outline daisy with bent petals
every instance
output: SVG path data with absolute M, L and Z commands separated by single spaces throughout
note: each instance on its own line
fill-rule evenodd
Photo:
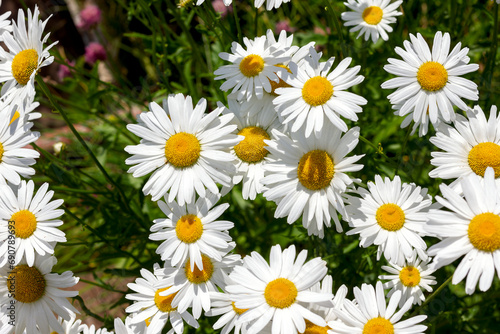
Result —
M 62 220 L 56 219 L 64 213 L 63 209 L 56 209 L 64 203 L 62 199 L 51 201 L 54 191 L 48 191 L 48 183 L 44 183 L 35 194 L 34 191 L 35 183 L 31 180 L 27 182 L 23 180 L 19 186 L 14 186 L 14 190 L 6 185 L 0 186 L 0 240 L 7 240 L 11 230 L 15 235 L 15 264 L 19 264 L 24 255 L 25 256 L 27 264 L 32 266 L 36 257 L 54 253 L 54 247 L 56 242 L 66 242 L 65 233 L 57 228 L 63 224 Z M 7 254 L 7 243 L 0 246 L 0 253 Z
M 305 332 L 307 320 L 319 326 L 325 326 L 326 322 L 322 317 L 312 312 L 302 304 L 311 303 L 331 305 L 332 293 L 319 293 L 308 290 L 324 277 L 327 271 L 326 262 L 317 257 L 305 263 L 308 251 L 304 250 L 296 257 L 296 251 L 293 245 L 282 251 L 280 245 L 276 245 L 271 248 L 270 263 L 269 265 L 259 253 L 253 252 L 243 259 L 245 265 L 235 267 L 229 278 L 235 283 L 226 287 L 235 303 L 235 307 L 248 310 L 239 316 L 237 324 L 255 321 L 246 329 L 249 334 L 259 333 L 272 320 L 272 332 L 276 334 L 282 333 Z
M 334 310 L 340 320 L 329 322 L 329 326 L 335 330 L 328 331 L 328 334 L 338 333 L 343 334 L 423 334 L 428 327 L 424 325 L 416 325 L 426 319 L 427 315 L 421 315 L 410 318 L 400 322 L 401 317 L 412 307 L 412 297 L 396 312 L 401 295 L 399 290 L 391 296 L 388 304 L 387 304 L 382 284 L 379 280 L 376 285 L 376 290 L 372 285 L 362 284 L 361 290 L 357 287 L 354 288 L 355 303 L 349 300 L 344 300 L 344 310 Z
M 309 137 L 313 131 L 317 137 L 323 130 L 325 115 L 327 119 L 326 123 L 330 123 L 344 132 L 348 130 L 346 123 L 339 117 L 342 116 L 353 121 L 359 120 L 356 114 L 362 112 L 360 105 L 365 105 L 368 101 L 360 96 L 345 90 L 362 82 L 364 77 L 356 74 L 360 71 L 360 65 L 347 69 L 353 59 L 346 58 L 330 73 L 334 60 L 334 56 L 326 62 L 319 62 L 321 55 L 311 47 L 309 51 L 309 56 L 304 58 L 297 70 L 296 75 L 290 78 L 287 83 L 290 87 L 277 88 L 275 92 L 280 95 L 273 100 L 276 109 L 285 124 L 291 122 L 290 132 L 297 132 L 305 125 L 305 136 Z
M 348 0 L 344 4 L 353 11 L 349 12 L 345 12 L 341 14 L 341 18 L 346 21 L 345 26 L 356 26 L 350 29 L 350 32 L 360 31 L 357 38 L 364 35 L 366 41 L 371 37 L 373 44 L 378 40 L 379 36 L 385 41 L 387 41 L 389 37 L 387 33 L 393 31 L 392 27 L 388 25 L 396 22 L 396 17 L 403 14 L 396 9 L 404 2 L 400 0 L 390 4 L 390 0 Z
M 159 207 L 168 218 L 154 220 L 154 224 L 151 228 L 152 233 L 149 238 L 153 240 L 166 240 L 157 248 L 156 253 L 161 255 L 163 261 L 169 260 L 173 267 L 183 263 L 189 258 L 192 271 L 196 265 L 201 271 L 203 268 L 202 253 L 206 254 L 217 261 L 221 261 L 224 254 L 233 249 L 235 245 L 227 230 L 233 228 L 234 223 L 227 221 L 217 220 L 230 205 L 225 203 L 213 208 L 221 196 L 207 193 L 206 197 L 199 197 L 195 203 L 180 206 L 175 201 L 168 203 L 162 201 L 158 202 Z
M 373 244 L 378 245 L 377 260 L 379 260 L 382 253 L 388 261 L 403 264 L 404 260 L 411 257 L 414 248 L 422 259 L 428 259 L 425 250 L 427 246 L 421 237 L 426 222 L 429 207 L 432 203 L 426 188 L 418 187 L 414 184 L 401 183 L 400 177 L 396 175 L 392 182 L 387 176 L 384 180 L 377 174 L 374 182 L 367 182 L 368 190 L 359 187 L 356 192 L 362 197 L 346 196 L 349 204 L 346 208 L 349 218 L 349 224 L 353 229 L 347 232 L 347 235 L 360 234 L 360 246 L 367 247 Z
M 447 123 L 455 120 L 454 105 L 465 111 L 469 107 L 462 101 L 463 97 L 477 102 L 478 98 L 477 85 L 472 81 L 462 78 L 461 75 L 475 71 L 479 68 L 479 64 L 469 64 L 468 48 L 461 49 L 461 42 L 450 52 L 450 34 L 439 32 L 435 34 L 432 51 L 419 32 L 416 36 L 410 34 L 411 42 L 404 41 L 405 50 L 399 47 L 395 47 L 395 52 L 402 57 L 404 61 L 392 58 L 388 59 L 389 65 L 385 65 L 384 69 L 388 72 L 398 76 L 383 83 L 381 87 L 385 89 L 398 89 L 388 96 L 396 115 L 403 116 L 413 114 L 414 123 L 421 124 L 426 123 L 428 117 L 435 128 L 439 119 Z M 427 127 L 420 127 L 419 136 L 427 134 Z
M 436 200 L 448 210 L 431 210 L 426 228 L 430 235 L 440 238 L 440 242 L 430 247 L 427 253 L 431 256 L 435 256 L 431 265 L 436 269 L 451 263 L 464 255 L 464 257 L 454 272 L 452 283 L 457 284 L 467 276 L 465 287 L 465 292 L 472 295 L 479 280 L 479 290 L 486 291 L 490 288 L 495 274 L 495 268 L 500 279 L 500 189 L 494 179 L 495 173 L 492 167 L 488 167 L 483 178 L 473 174 L 461 179 L 461 185 L 464 198 L 448 186 L 441 184 L 440 189 L 444 197 L 436 196 Z
M 60 333 L 64 333 L 64 330 L 57 318 L 57 315 L 68 321 L 78 312 L 71 304 L 67 298 L 78 295 L 78 291 L 61 290 L 64 288 L 70 288 L 77 284 L 79 278 L 73 276 L 72 271 L 67 271 L 62 274 L 51 273 L 52 267 L 58 262 L 54 256 L 38 256 L 33 266 L 28 266 L 25 262 L 21 262 L 11 270 L 10 265 L 0 268 L 0 305 L 15 303 L 15 327 L 7 325 L 7 332 L 11 331 L 20 334 L 25 330 L 27 334 L 38 333 L 51 333 L 49 327 Z
M 467 115 L 468 119 L 458 114 L 453 127 L 444 124 L 437 129 L 436 136 L 430 138 L 430 142 L 445 152 L 432 152 L 431 164 L 437 167 L 428 173 L 432 178 L 451 179 L 455 178 L 458 179 L 450 185 L 458 190 L 459 182 L 459 178 L 474 174 L 484 177 L 484 174 L 487 167 L 492 167 L 495 172 L 495 181 L 500 188 L 500 116 L 497 115 L 497 107 L 492 105 L 489 118 L 487 121 L 485 114 L 479 106 L 475 106 L 475 108 L 467 110 Z
M 44 21 L 39 20 L 39 11 L 37 5 L 32 13 L 28 8 L 27 27 L 25 22 L 26 18 L 22 9 L 19 9 L 17 23 L 12 22 L 12 35 L 8 33 L 4 33 L 2 37 L 9 51 L 0 48 L 0 82 L 5 82 L 1 90 L 2 99 L 9 101 L 15 97 L 24 98 L 35 95 L 34 81 L 35 76 L 42 67 L 49 65 L 53 62 L 54 57 L 49 55 L 49 49 L 58 42 L 55 42 L 44 49 L 44 44 L 48 40 L 50 33 L 47 34 L 42 38 L 44 28 L 49 18 Z
M 274 201 L 277 205 L 275 218 L 287 216 L 287 221 L 290 225 L 301 216 L 303 225 L 308 230 L 308 234 L 318 235 L 323 239 L 324 231 L 324 225 L 330 228 L 332 217 L 338 232 L 342 232 L 342 227 L 337 216 L 337 212 L 345 217 L 345 209 L 342 194 L 352 185 L 353 181 L 346 173 L 362 170 L 363 165 L 355 164 L 362 156 L 345 157 L 357 146 L 359 135 L 359 127 L 350 129 L 342 138 L 340 130 L 326 123 L 318 137 L 314 136 L 306 138 L 301 132 L 293 134 L 289 137 L 275 130 L 272 134 L 278 139 L 266 141 L 269 146 L 267 148 L 271 153 L 264 167 L 266 175 L 262 181 L 265 187 L 264 196 L 267 200 Z
M 142 113 L 138 116 L 138 124 L 130 124 L 126 126 L 128 130 L 142 138 L 140 145 L 128 146 L 124 149 L 133 156 L 125 161 L 127 165 L 136 165 L 127 170 L 136 178 L 154 172 L 143 188 L 145 195 L 152 194 L 152 201 L 157 201 L 168 192 L 166 197 L 169 202 L 176 200 L 180 206 L 194 201 L 196 192 L 200 197 L 206 197 L 206 189 L 215 194 L 219 193 L 216 182 L 228 187 L 235 172 L 234 157 L 229 151 L 231 147 L 237 144 L 242 138 L 231 133 L 237 128 L 229 123 L 233 116 L 229 114 L 220 116 L 223 108 L 218 108 L 208 114 L 204 114 L 206 107 L 206 100 L 202 98 L 194 108 L 190 96 L 185 97 L 181 94 L 167 96 L 169 100 L 164 100 L 163 108 L 154 102 L 150 104 L 150 111 Z

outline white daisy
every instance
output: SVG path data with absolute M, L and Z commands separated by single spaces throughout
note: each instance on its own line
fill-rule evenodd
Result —
M 413 119 L 417 124 L 426 123 L 428 117 L 435 128 L 439 119 L 447 123 L 455 120 L 454 106 L 466 111 L 468 107 L 461 98 L 477 101 L 478 97 L 477 85 L 471 81 L 461 77 L 461 75 L 475 71 L 480 67 L 476 64 L 469 64 L 468 48 L 461 49 L 461 43 L 458 43 L 450 54 L 450 34 L 437 32 L 434 38 L 432 53 L 422 36 L 418 33 L 416 37 L 410 33 L 411 42 L 404 41 L 405 50 L 399 47 L 395 47 L 395 52 L 402 57 L 404 61 L 392 58 L 388 59 L 389 65 L 385 65 L 384 69 L 388 72 L 398 76 L 383 83 L 381 87 L 385 89 L 398 89 L 388 96 L 396 115 L 403 116 L 413 113 Z M 427 127 L 420 127 L 419 136 L 427 134 Z
M 223 92 L 230 89 L 236 94 L 238 100 L 244 99 L 248 100 L 254 95 L 261 100 L 264 91 L 271 92 L 271 87 L 270 80 L 278 83 L 279 79 L 276 72 L 286 72 L 286 70 L 275 65 L 284 63 L 285 61 L 289 60 L 290 56 L 283 56 L 284 50 L 277 44 L 268 46 L 265 34 L 250 41 L 246 36 L 243 40 L 247 50 L 243 49 L 241 45 L 235 42 L 232 43 L 231 54 L 224 52 L 220 53 L 219 57 L 232 63 L 231 65 L 224 65 L 217 69 L 214 73 L 216 75 L 215 80 L 226 79 L 227 81 L 222 84 L 220 88 Z
M 432 203 L 426 188 L 422 188 L 413 184 L 401 183 L 400 177 L 396 175 L 392 181 L 387 177 L 383 180 L 380 175 L 375 175 L 375 182 L 367 182 L 368 190 L 358 187 L 357 192 L 361 197 L 346 196 L 349 204 L 346 208 L 349 218 L 349 226 L 354 228 L 346 233 L 347 235 L 360 234 L 360 246 L 367 247 L 373 244 L 378 245 L 377 256 L 378 261 L 383 253 L 387 260 L 400 264 L 411 257 L 414 248 L 422 259 L 426 260 L 427 256 L 425 252 L 426 244 L 421 237 L 427 218 L 429 207 Z
M 436 200 L 448 210 L 430 210 L 429 219 L 426 229 L 430 234 L 441 239 L 440 242 L 430 247 L 428 251 L 429 256 L 435 256 L 432 264 L 436 269 L 446 265 L 465 255 L 453 274 L 452 284 L 458 284 L 467 276 L 465 290 L 468 295 L 473 293 L 479 280 L 479 290 L 484 291 L 489 289 L 492 283 L 496 269 L 500 279 L 500 190 L 494 179 L 494 168 L 488 167 L 485 172 L 484 179 L 474 174 L 468 176 L 461 179 L 461 186 L 465 197 L 461 196 L 448 186 L 441 184 L 440 189 L 443 197 L 436 196 Z
M 156 253 L 161 255 L 163 261 L 169 260 L 172 267 L 184 263 L 189 257 L 192 271 L 196 265 L 199 269 L 203 270 L 202 253 L 206 254 L 217 261 L 221 261 L 223 255 L 234 248 L 235 244 L 227 231 L 234 227 L 234 223 L 223 220 L 217 220 L 230 205 L 225 203 L 213 208 L 221 196 L 207 193 L 206 197 L 199 197 L 195 203 L 180 206 L 175 201 L 168 203 L 158 200 L 158 206 L 168 218 L 154 220 L 154 225 L 150 228 L 152 233 L 149 238 L 153 240 L 166 240 L 157 248 Z
M 12 269 L 10 265 L 0 268 L 0 305 L 10 305 L 15 302 L 15 334 L 21 334 L 25 329 L 28 334 L 35 333 L 51 333 L 49 327 L 60 333 L 65 331 L 57 319 L 57 315 L 68 321 L 78 312 L 71 304 L 67 298 L 77 296 L 79 291 L 62 290 L 75 286 L 79 280 L 71 271 L 67 271 L 62 274 L 51 273 L 52 268 L 57 262 L 56 258 L 52 256 L 37 257 L 33 266 L 29 266 L 23 261 Z M 7 332 L 13 332 L 14 328 L 7 324 Z
M 291 1 L 292 0 L 267 0 L 266 5 L 266 10 L 272 10 L 273 8 L 276 9 L 280 7 L 282 3 L 287 3 Z M 260 8 L 264 2 L 266 0 L 255 0 L 254 3 L 255 8 Z
M 22 180 L 19 186 L 14 186 L 14 191 L 11 187 L 4 185 L 0 187 L 0 240 L 7 240 L 11 230 L 14 232 L 15 238 L 15 264 L 19 264 L 24 255 L 29 266 L 32 266 L 36 257 L 54 253 L 54 247 L 56 242 L 66 242 L 65 233 L 57 228 L 63 224 L 62 220 L 56 219 L 64 213 L 63 209 L 56 209 L 64 203 L 62 199 L 51 201 L 54 191 L 48 191 L 48 183 L 44 183 L 35 194 L 34 192 L 35 183 L 31 180 L 27 182 Z M 8 246 L 8 241 L 0 246 L 0 253 L 7 254 Z
M 9 126 L 16 128 L 16 129 L 22 127 L 29 122 L 33 120 L 41 118 L 41 113 L 33 111 L 41 104 L 34 101 L 34 96 L 27 96 L 23 99 L 15 97 L 13 99 L 10 103 L 6 103 L 0 100 L 0 115 L 6 115 L 10 119 Z
M 36 141 L 40 135 L 39 132 L 31 132 L 30 130 L 34 123 L 28 123 L 22 126 L 10 126 L 12 119 L 15 114 L 11 113 L 12 109 L 7 108 L 0 111 L 0 184 L 6 184 L 7 181 L 12 184 L 17 185 L 21 182 L 21 177 L 28 177 L 35 174 L 35 169 L 28 167 L 36 163 L 35 158 L 39 158 L 39 153 L 31 148 L 25 148 L 25 146 Z
M 113 334 L 113 331 L 109 331 L 105 328 L 96 328 L 95 325 L 92 324 L 91 326 L 85 325 L 82 326 L 82 333 L 85 334 Z
M 302 303 L 331 303 L 332 293 L 319 293 L 308 290 L 324 277 L 327 271 L 326 262 L 319 258 L 315 258 L 305 263 L 307 256 L 307 250 L 302 250 L 296 259 L 296 250 L 293 245 L 282 251 L 280 245 L 276 245 L 271 248 L 270 265 L 256 252 L 252 252 L 250 256 L 246 256 L 243 260 L 245 265 L 235 267 L 229 278 L 235 283 L 227 286 L 226 290 L 231 294 L 231 298 L 235 301 L 235 307 L 248 310 L 241 314 L 236 324 L 254 321 L 247 329 L 248 334 L 259 333 L 272 319 L 272 331 L 276 334 L 281 333 L 304 332 L 307 320 L 319 326 L 326 326 L 325 320 L 302 305 Z
M 316 136 L 322 133 L 325 115 L 328 123 L 332 124 L 344 132 L 348 129 L 347 124 L 339 117 L 342 116 L 353 121 L 359 120 L 356 114 L 362 112 L 360 105 L 364 105 L 368 102 L 361 96 L 345 91 L 347 89 L 362 82 L 364 77 L 356 74 L 360 71 L 360 65 L 347 69 L 353 59 L 346 58 L 330 73 L 334 60 L 334 56 L 326 62 L 319 62 L 321 55 L 311 47 L 309 51 L 309 57 L 304 58 L 297 70 L 296 75 L 287 80 L 288 87 L 279 88 L 275 91 L 279 96 L 274 99 L 275 107 L 285 123 L 291 122 L 291 132 L 298 132 L 305 124 L 305 133 L 308 138 L 314 130 Z
M 11 13 L 12 12 L 8 11 L 0 15 L 0 41 L 3 41 L 3 37 L 2 36 L 4 32 L 12 32 L 12 26 L 10 20 L 7 19 L 10 17 Z M 2 3 L 2 1 L 1 0 L 0 3 L 0 7 Z
M 147 329 L 146 321 L 144 321 L 138 324 L 135 324 L 132 322 L 133 314 L 126 318 L 124 323 L 120 318 L 115 318 L 114 323 L 114 329 L 116 334 L 142 334 L 146 333 Z
M 86 326 L 81 324 L 82 321 L 80 319 L 76 320 L 76 315 L 72 315 L 70 319 L 71 320 L 65 320 L 59 316 L 58 321 L 61 325 L 64 331 L 57 334 L 78 334 L 82 333 L 83 329 Z M 56 333 L 54 329 L 52 327 L 50 332 L 51 334 Z
M 397 291 L 402 291 L 402 297 L 400 300 L 399 305 L 401 308 L 410 297 L 413 297 L 413 303 L 420 305 L 425 299 L 422 289 L 424 289 L 429 292 L 433 291 L 431 285 L 436 285 L 435 277 L 430 275 L 436 270 L 428 267 L 429 257 L 426 261 L 422 261 L 417 255 L 415 251 L 410 258 L 404 261 L 402 267 L 394 263 L 390 263 L 390 266 L 382 266 L 383 269 L 391 274 L 389 275 L 380 275 L 378 279 L 391 281 L 384 283 L 384 289 L 391 289 L 387 296 L 390 297 Z
M 180 206 L 194 201 L 196 192 L 200 197 L 206 197 L 206 189 L 216 194 L 219 192 L 216 182 L 228 187 L 235 172 L 234 156 L 228 151 L 242 139 L 231 133 L 236 129 L 236 125 L 228 125 L 233 116 L 228 114 L 220 116 L 223 108 L 218 108 L 208 114 L 204 114 L 206 107 L 206 100 L 202 98 L 193 109 L 192 100 L 190 96 L 185 97 L 181 94 L 171 95 L 163 103 L 163 108 L 154 102 L 150 104 L 150 112 L 141 113 L 138 117 L 139 124 L 128 124 L 127 129 L 142 138 L 140 145 L 128 146 L 124 149 L 133 156 L 125 161 L 127 165 L 135 165 L 127 171 L 137 178 L 154 171 L 142 190 L 147 195 L 152 194 L 152 201 L 157 201 L 168 192 L 167 200 L 170 202 L 176 199 Z
M 44 45 L 49 38 L 50 32 L 42 38 L 44 28 L 49 18 L 44 21 L 38 19 L 39 15 L 39 11 L 37 5 L 32 13 L 28 8 L 27 27 L 25 22 L 26 18 L 22 9 L 19 9 L 17 23 L 12 21 L 12 35 L 8 33 L 4 33 L 2 37 L 9 51 L 0 48 L 0 82 L 5 82 L 1 90 L 2 98 L 9 101 L 15 97 L 24 98 L 35 95 L 34 83 L 35 76 L 42 67 L 49 65 L 53 62 L 54 57 L 49 55 L 49 49 L 57 43 L 56 42 L 44 48 Z
M 436 168 L 429 172 L 429 176 L 434 178 L 449 179 L 457 179 L 468 175 L 475 174 L 483 177 L 487 167 L 492 167 L 495 172 L 495 181 L 500 187 L 500 116 L 497 115 L 497 107 L 492 105 L 489 118 L 487 121 L 485 114 L 479 106 L 475 106 L 475 108 L 467 110 L 467 115 L 468 119 L 458 114 L 453 127 L 444 124 L 437 129 L 436 136 L 430 138 L 430 142 L 445 152 L 431 152 L 432 157 L 431 162 Z M 452 183 L 452 187 L 458 190 L 459 179 Z
M 238 323 L 240 316 L 248 309 L 240 309 L 236 307 L 234 302 L 231 297 L 227 292 L 210 292 L 211 304 L 211 309 L 204 314 L 209 317 L 216 316 L 220 316 L 218 320 L 214 323 L 213 327 L 216 331 L 222 327 L 221 334 L 229 334 L 234 328 L 234 334 L 246 333 L 247 323 Z M 226 282 L 231 282 L 228 284 L 235 284 L 228 277 Z
M 371 37 L 372 42 L 374 43 L 378 40 L 379 36 L 385 41 L 387 41 L 389 37 L 387 33 L 393 31 L 392 27 L 388 24 L 396 23 L 396 17 L 403 14 L 396 9 L 404 2 L 402 0 L 398 0 L 391 4 L 389 0 L 348 0 L 343 4 L 353 11 L 341 13 L 341 18 L 345 21 L 345 26 L 355 26 L 349 30 L 352 32 L 360 31 L 357 38 L 364 35 L 366 41 Z
M 341 321 L 333 321 L 328 324 L 335 331 L 328 331 L 329 334 L 337 333 L 344 334 L 405 334 L 423 334 L 428 326 L 418 324 L 428 317 L 425 315 L 419 315 L 399 322 L 402 317 L 412 306 L 412 297 L 396 312 L 401 295 L 399 290 L 391 296 L 388 305 L 385 298 L 384 291 L 381 281 L 376 283 L 376 291 L 372 285 L 362 284 L 361 290 L 357 287 L 354 288 L 355 303 L 349 300 L 344 300 L 344 310 L 334 310 Z
M 172 301 L 172 306 L 178 308 L 178 312 L 184 312 L 188 307 L 192 307 L 193 316 L 197 320 L 201 315 L 202 309 L 206 312 L 211 309 L 210 293 L 218 291 L 218 287 L 224 289 L 226 285 L 226 278 L 235 266 L 241 263 L 240 256 L 235 254 L 225 255 L 221 261 L 216 261 L 210 258 L 206 255 L 202 253 L 203 268 L 201 271 L 196 265 L 192 271 L 189 258 L 181 268 L 172 268 L 166 261 L 165 268 L 156 270 L 154 272 L 165 276 L 161 280 L 156 287 L 163 288 L 169 287 L 169 294 L 176 294 Z M 160 296 L 167 294 L 164 291 Z
M 162 273 L 158 264 L 154 264 L 154 274 L 144 268 L 140 271 L 143 278 L 137 278 L 135 282 L 126 285 L 131 289 L 137 293 L 128 294 L 124 297 L 135 302 L 126 308 L 126 312 L 134 314 L 130 321 L 133 324 L 143 324 L 148 321 L 147 329 L 143 334 L 152 334 L 161 333 L 166 324 L 170 321 L 172 327 L 167 334 L 175 333 L 180 334 L 184 331 L 184 321 L 194 328 L 198 328 L 198 323 L 188 311 L 180 311 L 172 305 L 172 300 L 177 293 L 172 291 L 170 286 L 161 288 L 157 285 L 164 278 Z M 169 294 L 165 296 L 159 295 L 166 290 Z
M 357 146 L 359 134 L 359 127 L 354 127 L 341 138 L 341 131 L 330 125 L 325 125 L 318 137 L 314 136 L 307 138 L 300 132 L 293 134 L 289 137 L 275 130 L 272 134 L 278 139 L 266 142 L 268 151 L 272 153 L 267 157 L 268 161 L 264 166 L 266 176 L 261 181 L 267 189 L 263 193 L 267 200 L 276 202 L 277 206 L 275 218 L 287 216 L 287 221 L 290 225 L 302 215 L 302 224 L 308 230 L 308 234 L 318 235 L 322 238 L 324 234 L 324 225 L 329 228 L 333 217 L 337 231 L 341 232 L 342 228 L 337 216 L 337 212 L 344 216 L 345 210 L 342 194 L 352 185 L 353 181 L 346 173 L 362 170 L 363 165 L 355 164 L 362 156 L 345 157 Z

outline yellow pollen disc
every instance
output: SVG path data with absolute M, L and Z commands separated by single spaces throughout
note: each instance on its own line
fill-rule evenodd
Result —
M 269 153 L 265 147 L 268 145 L 264 143 L 264 139 L 270 139 L 270 137 L 266 131 L 260 127 L 254 126 L 249 126 L 242 129 L 238 134 L 246 137 L 239 143 L 234 147 L 235 152 L 239 159 L 245 162 L 250 163 L 256 163 L 262 161 L 267 154 Z
M 435 62 L 430 61 L 421 65 L 417 73 L 417 82 L 421 85 L 422 89 L 429 91 L 436 91 L 442 89 L 446 85 L 448 78 L 448 74 L 446 70 L 442 64 Z
M 24 239 L 29 238 L 33 234 L 37 227 L 37 223 L 35 215 L 28 210 L 22 210 L 13 214 L 10 220 L 15 222 L 15 236 Z
M 500 248 L 500 216 L 492 213 L 483 213 L 474 217 L 471 221 L 468 228 L 468 233 L 469 239 L 472 245 L 477 249 L 488 252 L 492 252 Z
M 166 313 L 173 311 L 175 311 L 177 308 L 172 307 L 171 303 L 177 293 L 174 293 L 170 295 L 165 296 L 161 296 L 160 293 L 169 289 L 169 287 L 166 288 L 158 289 L 155 294 L 154 299 L 155 304 L 160 311 Z M 148 321 L 146 321 L 147 326 L 148 325 Z
M 54 331 L 49 334 L 58 334 L 58 333 Z
M 405 266 L 400 272 L 399 277 L 402 284 L 407 287 L 412 287 L 417 286 L 420 282 L 421 278 L 420 273 L 418 269 L 412 266 Z
M 200 156 L 201 146 L 199 140 L 192 134 L 181 132 L 170 137 L 167 141 L 165 147 L 165 156 L 168 162 L 174 166 L 180 168 L 188 167 L 194 165 L 198 160 Z
M 498 178 L 500 175 L 500 145 L 490 142 L 483 142 L 485 143 L 480 143 L 472 148 L 469 153 L 468 158 L 468 163 L 471 169 L 478 175 L 484 177 L 485 172 L 487 167 L 492 167 L 495 172 L 495 178 Z
M 239 63 L 239 68 L 242 74 L 247 77 L 252 77 L 256 76 L 263 71 L 264 67 L 264 61 L 262 57 L 258 55 L 254 54 L 252 54 L 247 56 Z
M 203 233 L 203 225 L 201 221 L 197 216 L 190 214 L 182 216 L 178 221 L 175 228 L 178 239 L 185 243 L 192 243 L 200 239 Z
M 12 65 L 12 72 L 13 76 L 19 84 L 23 85 L 27 84 L 33 72 L 37 70 L 38 64 L 38 53 L 33 49 L 27 49 L 20 52 L 13 58 Z
M 320 150 L 313 150 L 303 155 L 299 162 L 297 173 L 300 183 L 305 187 L 311 190 L 317 190 L 322 189 L 328 186 L 333 178 L 335 172 L 333 159 L 331 157 L 327 152 Z
M 327 334 L 328 330 L 332 329 L 331 328 L 327 326 L 323 327 L 317 325 L 313 323 L 308 320 L 305 320 L 306 324 L 306 328 L 304 332 L 301 334 Z
M 333 86 L 325 77 L 317 76 L 307 80 L 302 89 L 302 96 L 306 103 L 312 106 L 317 106 L 325 104 L 333 95 Z
M 298 291 L 294 283 L 287 279 L 283 278 L 277 278 L 267 284 L 264 294 L 266 301 L 271 307 L 279 308 L 283 309 L 288 307 L 295 303 L 296 298 L 298 294 Z
M 16 120 L 20 117 L 20 115 L 18 111 L 15 111 L 15 112 L 9 124 L 10 125 Z
M 240 315 L 247 311 L 249 309 L 241 309 L 236 307 L 234 302 L 231 302 L 233 310 L 239 315 Z
M 391 204 L 383 204 L 377 209 L 376 216 L 377 223 L 384 229 L 390 231 L 396 231 L 402 228 L 405 222 L 405 216 L 404 212 L 398 205 L 390 203 Z
M 18 265 L 9 273 L 7 282 L 14 282 L 14 284 L 8 284 L 8 289 L 10 293 L 14 295 L 16 300 L 23 303 L 31 303 L 37 301 L 45 294 L 46 282 L 44 277 L 37 268 L 26 265 Z
M 377 318 L 373 318 L 368 321 L 364 326 L 362 334 L 394 334 L 394 327 L 390 321 L 384 318 L 378 317 Z
M 202 254 L 203 270 L 199 269 L 195 263 L 194 270 L 195 271 L 191 271 L 190 260 L 189 258 L 185 265 L 185 274 L 188 280 L 193 283 L 198 284 L 209 281 L 212 276 L 214 271 L 214 267 L 212 261 L 206 255 Z
M 372 25 L 376 25 L 382 20 L 383 16 L 383 11 L 380 7 L 376 6 L 371 6 L 369 7 L 368 7 L 363 11 L 362 16 L 363 20 L 368 24 Z
M 4 152 L 4 149 L 2 143 L 0 143 L 0 164 L 2 161 L 3 156 Z
M 277 88 L 292 87 L 280 78 L 278 82 L 270 80 L 269 81 L 271 85 L 272 91 L 271 89 L 271 94 L 275 96 L 277 96 L 277 93 L 276 95 L 275 91 Z M 285 65 L 280 64 L 274 66 L 280 67 L 285 69 L 290 73 L 292 73 L 290 69 Z

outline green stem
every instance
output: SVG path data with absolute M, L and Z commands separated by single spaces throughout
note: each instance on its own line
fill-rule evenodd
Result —
M 83 311 L 88 315 L 89 315 L 102 322 L 106 321 L 105 320 L 104 318 L 94 313 L 88 309 L 83 300 L 82 297 L 77 295 L 78 296 L 72 297 L 76 300 L 78 300 Z
M 243 45 L 243 38 L 241 30 L 239 18 L 237 12 L 237 5 L 235 2 L 233 5 L 233 14 L 237 31 L 238 38 L 239 44 Z
M 410 136 L 411 130 L 412 128 L 409 126 L 405 137 L 400 155 L 399 160 L 398 158 L 398 163 L 395 170 L 395 175 L 397 175 L 399 170 L 399 168 L 402 162 L 404 153 Z
M 453 275 L 452 275 L 443 283 L 427 298 L 426 299 L 422 305 L 421 305 L 411 313 L 410 317 L 411 317 L 419 313 L 421 309 L 431 302 L 436 296 L 440 294 L 440 293 L 451 281 L 453 277 Z
M 325 0 L 326 7 L 328 8 L 329 13 L 326 14 L 328 23 L 329 21 L 330 29 L 332 29 L 332 22 L 336 30 L 339 37 L 341 48 L 340 52 L 339 57 L 341 60 L 344 58 L 343 54 L 347 52 L 343 49 L 345 48 L 342 31 L 340 27 L 340 24 L 338 20 L 337 14 L 331 4 L 330 0 Z M 332 36 L 328 36 L 328 40 L 329 48 L 328 46 L 329 56 L 333 55 L 332 54 L 334 49 Z
M 488 107 L 492 89 L 492 83 L 493 75 L 495 68 L 495 63 L 496 59 L 499 29 L 499 5 L 495 0 L 494 7 L 494 24 L 493 31 L 492 42 L 490 50 L 490 58 L 488 62 L 487 69 L 488 71 L 486 77 L 488 87 L 487 92 L 486 107 Z

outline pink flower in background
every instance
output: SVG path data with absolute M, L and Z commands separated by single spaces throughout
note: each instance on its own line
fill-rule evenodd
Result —
M 96 42 L 91 42 L 85 49 L 85 61 L 91 65 L 92 65 L 98 60 L 106 60 L 107 56 L 106 51 L 102 45 Z
M 287 31 L 286 32 L 292 33 L 297 29 L 295 28 L 290 26 L 288 19 L 283 21 L 278 21 L 280 22 L 276 23 L 275 29 L 275 33 L 278 34 L 283 30 Z
M 223 19 L 228 13 L 233 11 L 233 9 L 232 5 L 226 6 L 223 1 L 224 0 L 214 0 L 213 2 L 212 0 L 212 5 L 215 11 L 219 13 Z
M 60 63 L 57 75 L 59 80 L 59 81 L 63 81 L 64 78 L 69 77 L 71 76 L 71 72 L 67 65 L 65 65 Z M 75 61 L 72 61 L 66 60 L 66 63 L 73 67 L 74 67 L 75 63 Z
M 89 5 L 84 8 L 80 13 L 80 20 L 78 24 L 77 25 L 78 28 L 87 30 L 96 25 L 101 21 L 101 12 L 99 8 L 95 5 Z

